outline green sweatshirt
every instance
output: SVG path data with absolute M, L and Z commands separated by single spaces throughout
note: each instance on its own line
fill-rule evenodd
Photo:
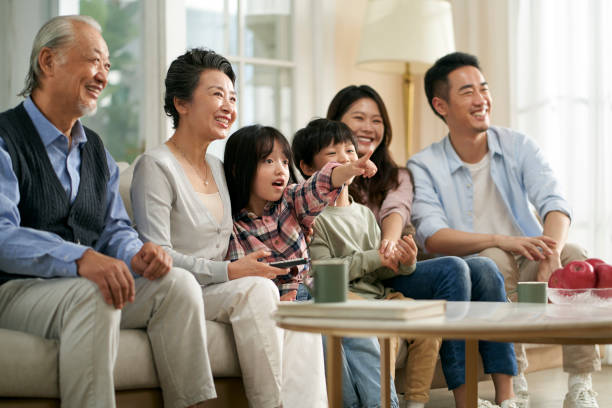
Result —
M 363 205 L 356 203 L 350 197 L 351 205 L 343 207 L 326 207 L 324 211 L 317 216 L 314 226 L 314 235 L 309 246 L 310 256 L 312 260 L 337 258 L 346 260 L 349 266 L 349 286 L 351 291 L 370 298 L 384 298 L 392 289 L 384 287 L 381 281 L 396 276 L 394 271 L 382 265 L 378 251 L 380 245 L 381 233 L 374 215 L 370 209 Z M 407 265 L 401 264 L 398 273 L 404 275 L 412 274 L 416 265 Z

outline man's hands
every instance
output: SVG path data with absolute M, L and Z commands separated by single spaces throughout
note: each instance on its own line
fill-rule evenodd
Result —
M 97 284 L 106 303 L 118 309 L 122 309 L 126 302 L 133 302 L 135 294 L 134 280 L 126 264 L 122 261 L 97 252 L 92 249 L 88 249 L 84 253 L 82 257 L 76 261 L 77 267 L 77 271 L 79 275 L 92 281 Z
M 562 267 L 557 240 L 544 235 L 537 237 L 527 237 L 505 236 L 497 235 L 495 240 L 497 247 L 514 254 L 519 254 L 532 261 L 539 262 L 537 277 L 537 281 L 547 282 L 551 274 L 557 269 Z
M 231 280 L 249 276 L 258 276 L 273 279 L 278 275 L 283 275 L 288 273 L 288 269 L 283 269 L 270 266 L 267 263 L 258 261 L 258 259 L 265 258 L 271 255 L 270 251 L 260 250 L 249 254 L 233 262 L 230 262 L 228 266 L 228 278 Z
M 379 254 L 382 265 L 388 267 L 397 273 L 399 269 L 399 264 L 412 265 L 416 260 L 416 258 L 418 249 L 411 235 L 406 235 L 397 241 L 383 240 L 379 249 Z
M 551 274 L 556 270 L 562 267 L 562 264 L 560 258 L 560 253 L 556 250 L 544 260 L 540 261 L 538 268 L 537 280 L 543 282 L 547 282 Z
M 170 255 L 159 246 L 150 242 L 146 242 L 137 254 L 132 257 L 131 266 L 133 272 L 150 280 L 154 280 L 163 277 L 168 273 L 172 266 L 172 259 Z
M 335 189 L 340 187 L 353 177 L 358 176 L 369 178 L 373 177 L 377 171 L 377 167 L 370 159 L 373 152 L 372 150 L 357 160 L 348 162 L 333 169 L 332 174 L 332 184 Z
M 92 281 L 97 284 L 106 303 L 118 309 L 122 309 L 127 302 L 133 302 L 135 295 L 135 285 L 133 277 L 125 262 L 90 249 L 84 252 L 82 257 L 76 261 L 77 271 L 79 275 Z M 131 267 L 134 272 L 150 280 L 154 280 L 166 275 L 172 266 L 172 259 L 162 248 L 149 242 L 144 244 L 138 253 L 131 259 Z
M 542 261 L 552 255 L 557 246 L 557 241 L 547 236 L 531 237 L 514 236 L 496 235 L 494 239 L 495 245 L 499 248 L 514 254 L 519 254 L 524 256 L 528 259 L 534 261 Z

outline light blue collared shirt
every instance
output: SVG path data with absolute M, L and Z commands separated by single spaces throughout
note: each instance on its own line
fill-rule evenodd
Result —
M 21 219 L 18 207 L 20 195 L 18 182 L 4 140 L 0 134 L 0 269 L 8 273 L 48 278 L 53 277 L 70 277 L 77 276 L 76 260 L 80 259 L 88 247 L 64 240 L 54 233 L 20 226 Z M 67 138 L 43 115 L 29 97 L 24 102 L 24 107 L 40 136 L 56 174 L 71 202 L 75 201 L 80 181 L 81 150 L 87 140 L 82 124 L 78 120 L 71 131 L 72 146 L 68 148 Z M 93 249 L 110 256 L 122 260 L 130 267 L 132 258 L 143 246 L 131 224 L 118 191 L 119 170 L 112 156 L 106 150 L 106 157 L 110 174 L 105 205 L 105 227 Z
M 491 176 L 513 221 L 515 227 L 525 236 L 538 236 L 542 234 L 542 227 L 532 210 L 530 202 L 543 220 L 549 211 L 560 211 L 571 217 L 571 209 L 561 194 L 560 186 L 538 146 L 529 138 L 510 129 L 491 126 L 486 133 L 491 163 Z M 473 233 L 474 218 L 473 209 L 473 185 L 470 172 L 460 159 L 447 136 L 442 141 L 433 144 L 410 158 L 407 165 L 413 175 L 415 190 L 411 219 L 416 229 L 416 241 L 424 249 L 425 241 L 441 229 L 446 228 Z

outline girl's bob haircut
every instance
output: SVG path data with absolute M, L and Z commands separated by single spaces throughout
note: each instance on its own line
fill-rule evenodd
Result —
M 248 205 L 258 165 L 262 161 L 273 151 L 275 141 L 279 144 L 289 163 L 289 181 L 293 183 L 294 179 L 291 149 L 289 143 L 283 134 L 274 128 L 257 124 L 240 128 L 230 136 L 225 146 L 224 161 L 224 168 L 231 204 L 233 217 Z

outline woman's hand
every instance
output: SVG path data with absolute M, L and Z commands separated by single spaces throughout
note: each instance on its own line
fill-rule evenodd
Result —
M 401 264 L 410 265 L 415 264 L 418 249 L 411 235 L 406 235 L 402 237 L 402 239 L 397 241 L 397 245 L 395 246 L 396 256 L 398 260 Z
M 249 254 L 239 260 L 229 263 L 228 268 L 228 279 L 232 280 L 249 276 L 258 276 L 273 279 L 278 275 L 284 275 L 288 273 L 288 269 L 283 269 L 270 266 L 267 263 L 259 261 L 258 259 L 265 258 L 271 255 L 270 251 L 260 250 Z

